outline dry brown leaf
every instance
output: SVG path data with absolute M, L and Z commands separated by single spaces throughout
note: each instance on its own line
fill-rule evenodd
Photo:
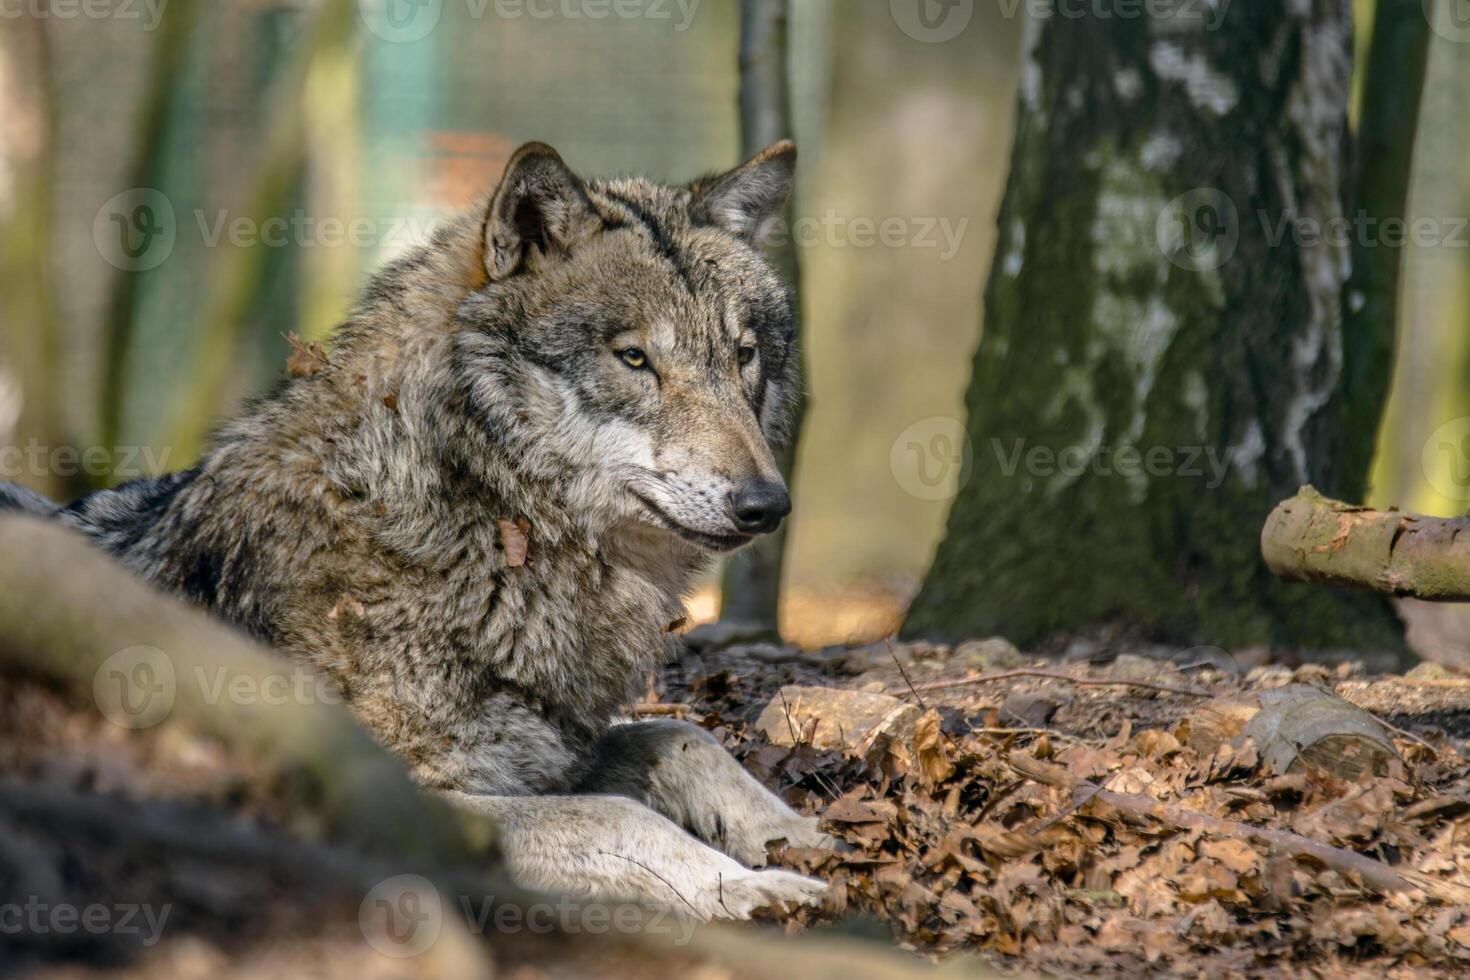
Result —
M 305 342 L 293 332 L 284 336 L 291 348 L 291 352 L 286 363 L 286 370 L 292 377 L 312 377 L 331 362 L 322 344 L 317 341 Z
M 354 598 L 349 594 L 343 593 L 327 616 L 328 621 L 336 621 L 345 613 L 357 618 L 365 616 L 365 609 L 362 603 Z
M 1264 858 L 1260 853 L 1246 842 L 1235 838 L 1204 841 L 1199 846 L 1200 853 L 1218 862 L 1233 872 L 1241 875 L 1254 874 L 1263 866 Z
M 893 819 L 897 811 L 896 806 L 890 802 L 882 800 L 861 800 L 851 796 L 846 796 L 834 801 L 822 814 L 823 818 L 833 823 L 854 823 L 883 822 Z
M 921 782 L 926 786 L 934 786 L 953 776 L 955 768 L 949 757 L 941 727 L 941 719 L 937 711 L 930 709 L 916 722 L 913 743 L 914 749 L 918 762 Z
M 513 521 L 508 519 L 497 519 L 496 523 L 507 566 L 512 568 L 524 566 L 528 560 L 530 523 L 524 518 L 518 518 Z
M 1181 742 L 1170 732 L 1158 730 L 1145 730 L 1137 734 L 1134 738 L 1134 744 L 1137 751 L 1141 754 L 1153 759 L 1163 759 L 1181 750 Z

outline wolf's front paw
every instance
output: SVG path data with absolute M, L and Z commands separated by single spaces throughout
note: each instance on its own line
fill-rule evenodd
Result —
M 751 821 L 749 825 L 732 827 L 726 834 L 726 851 L 737 860 L 749 866 L 759 868 L 767 864 L 768 845 L 783 838 L 790 847 L 834 849 L 838 844 L 832 837 L 819 830 L 817 818 L 791 813 L 774 820 Z
M 739 874 L 721 875 L 714 884 L 703 889 L 693 903 L 705 919 L 748 919 L 756 909 L 790 910 L 803 905 L 812 906 L 819 904 L 828 889 L 826 882 L 784 870 L 768 870 L 756 871 L 742 870 Z

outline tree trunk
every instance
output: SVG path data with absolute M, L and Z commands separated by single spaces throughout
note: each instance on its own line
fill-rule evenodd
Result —
M 160 22 L 161 29 L 153 42 L 128 175 L 129 190 L 157 189 L 163 174 L 171 109 L 186 59 L 199 6 L 192 0 L 174 3 Z M 123 423 L 128 382 L 128 357 L 138 326 L 138 296 L 145 263 L 135 270 L 123 263 L 113 271 L 101 340 L 104 352 L 99 427 L 99 445 L 118 448 L 123 442 Z M 141 225 L 156 219 L 145 217 L 149 212 L 138 210 L 121 216 Z M 145 190 L 138 200 L 147 201 Z
M 13 384 L 19 388 L 20 412 L 14 430 L 15 449 L 27 445 L 30 438 L 48 454 L 71 444 L 64 405 L 65 395 L 53 269 L 53 181 L 55 169 L 55 105 L 53 53 L 49 19 L 31 14 L 11 26 L 0 55 L 0 86 L 7 87 L 6 119 L 0 121 L 0 145 L 8 157 L 11 185 L 8 195 L 0 186 L 0 334 L 7 371 L 0 375 L 0 385 Z M 18 481 L 47 496 L 60 496 L 78 488 L 78 481 L 45 464 L 33 470 L 26 467 L 0 469 L 0 479 Z M 0 440 L 10 437 L 0 422 Z
M 1371 48 L 1364 77 L 1352 211 L 1371 215 L 1381 230 L 1385 221 L 1401 221 L 1406 217 L 1424 83 L 1428 65 L 1430 26 L 1422 0 L 1376 0 Z M 1343 383 L 1340 387 L 1337 410 L 1342 413 L 1338 431 L 1349 434 L 1340 453 L 1332 453 L 1338 468 L 1327 490 L 1355 503 L 1365 501 L 1376 440 L 1356 437 L 1362 431 L 1379 431 L 1393 375 L 1401 275 L 1406 245 L 1388 246 L 1381 231 L 1356 237 L 1344 319 Z
M 1023 645 L 1107 627 L 1170 643 L 1403 651 L 1401 624 L 1383 598 L 1288 586 L 1274 580 L 1258 555 L 1259 530 L 1275 503 L 1331 471 L 1324 445 L 1341 454 L 1375 438 L 1373 426 L 1343 432 L 1331 406 L 1343 383 L 1343 318 L 1353 239 L 1332 223 L 1343 221 L 1351 30 L 1346 0 L 1302 4 L 1185 5 L 1172 18 L 1056 17 L 1035 23 L 1025 61 L 1012 166 L 967 405 L 972 466 L 952 508 L 947 535 L 905 625 L 906 634 L 945 637 L 1002 634 Z
M 741 0 L 740 81 L 741 152 L 746 159 L 777 141 L 794 138 L 791 107 L 788 43 L 789 0 Z M 774 635 L 778 629 L 778 608 L 787 530 L 785 526 L 726 564 L 722 589 L 721 620 L 759 628 Z M 793 492 L 794 462 L 806 406 L 803 388 L 799 382 L 788 442 L 778 455 L 778 465 Z M 770 260 L 795 290 L 799 287 L 799 270 L 794 236 L 786 235 L 771 251 Z M 798 349 L 801 349 L 800 310 L 798 298 Z M 798 377 L 804 381 L 806 374 L 804 362 Z

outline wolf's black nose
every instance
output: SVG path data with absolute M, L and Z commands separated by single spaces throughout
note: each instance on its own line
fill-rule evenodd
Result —
M 753 480 L 745 484 L 732 494 L 731 509 L 736 526 L 745 534 L 762 534 L 774 531 L 791 509 L 790 500 L 786 490 L 781 484 L 760 480 Z

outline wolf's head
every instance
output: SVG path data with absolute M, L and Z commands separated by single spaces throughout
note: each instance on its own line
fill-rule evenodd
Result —
M 681 187 L 633 178 L 583 181 L 546 144 L 528 144 L 515 153 L 487 209 L 483 229 L 484 284 L 458 310 L 454 357 L 465 409 L 482 422 L 519 472 L 557 485 L 573 505 L 607 526 L 633 526 L 680 538 L 704 550 L 730 550 L 777 528 L 790 509 L 788 494 L 772 453 L 783 437 L 788 405 L 798 382 L 791 292 L 759 253 L 792 188 L 796 150 L 783 141 L 734 170 Z

